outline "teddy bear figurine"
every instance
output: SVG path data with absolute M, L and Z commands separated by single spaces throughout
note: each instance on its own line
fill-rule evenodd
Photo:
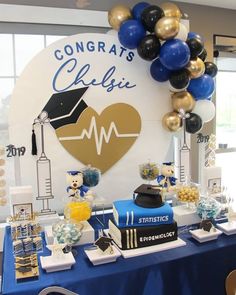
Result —
M 73 200 L 82 201 L 80 200 L 85 200 L 89 202 L 90 204 L 93 202 L 94 198 L 93 192 L 90 190 L 89 189 L 87 186 L 83 185 L 83 173 L 80 171 L 76 171 L 78 170 L 74 171 L 67 171 L 67 182 L 69 185 L 67 188 L 67 193 L 69 193 L 69 197 L 73 198 Z
M 165 163 L 163 163 L 160 170 L 160 175 L 158 175 L 157 180 L 158 184 L 165 190 L 170 191 L 176 186 L 176 182 L 177 178 L 174 177 L 174 167 L 173 163 L 169 162 Z

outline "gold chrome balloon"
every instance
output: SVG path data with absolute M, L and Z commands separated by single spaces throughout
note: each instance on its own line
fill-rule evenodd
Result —
M 162 123 L 163 127 L 169 131 L 174 132 L 180 130 L 182 126 L 182 121 L 180 117 L 177 112 L 170 112 L 166 114 L 165 114 L 162 120 Z
M 181 18 L 182 14 L 180 10 L 176 4 L 168 2 L 164 2 L 166 3 L 162 3 L 160 6 L 163 10 L 164 11 L 164 15 L 170 17 L 175 17 L 179 19 Z
M 0 197 L 0 206 L 5 206 L 7 203 L 7 199 L 3 197 Z
M 172 105 L 174 110 L 178 112 L 181 108 L 182 109 L 186 112 L 191 112 L 193 109 L 196 103 L 194 99 L 190 93 L 186 91 L 181 91 L 183 92 L 178 92 L 173 94 L 172 97 Z
M 203 61 L 199 58 L 198 58 L 194 60 L 190 60 L 186 67 L 190 74 L 190 78 L 194 78 L 192 79 L 198 78 L 204 74 L 205 70 L 205 65 Z
M 161 17 L 163 18 L 159 19 L 155 26 L 155 33 L 157 37 L 163 40 L 165 40 L 173 38 L 178 34 L 180 26 L 179 24 L 179 20 L 177 18 L 171 17 Z
M 121 23 L 131 18 L 132 18 L 132 16 L 130 8 L 126 6 L 121 4 L 122 5 L 117 5 L 112 8 L 108 13 L 108 21 L 112 28 L 118 31 L 120 27 Z
M 0 187 L 2 187 L 6 186 L 6 181 L 4 179 L 0 179 Z
M 0 198 L 3 197 L 7 196 L 6 195 L 6 190 L 2 189 L 0 191 Z

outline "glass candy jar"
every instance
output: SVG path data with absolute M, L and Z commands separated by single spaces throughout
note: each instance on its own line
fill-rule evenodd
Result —
M 214 220 L 216 217 L 220 212 L 221 208 L 221 204 L 213 198 L 211 197 L 201 197 L 199 201 L 197 207 L 197 213 L 201 219 L 205 220 L 206 219 Z
M 78 223 L 79 222 L 88 220 L 91 216 L 92 211 L 91 208 L 90 203 L 86 201 L 74 201 L 72 200 L 65 205 L 64 211 L 64 215 L 67 220 L 73 220 L 73 221 Z
M 195 206 L 197 203 L 198 202 L 200 193 L 199 192 L 199 185 L 190 181 L 186 181 L 185 183 L 179 185 L 178 188 L 177 195 L 178 201 L 183 202 L 187 204 L 187 207 Z
M 88 187 L 93 187 L 97 186 L 100 180 L 101 176 L 101 172 L 98 168 L 92 167 L 90 164 L 82 169 L 83 175 L 83 177 L 84 185 Z
M 147 162 L 149 163 L 144 163 L 139 165 L 139 171 L 140 175 L 143 180 L 147 180 L 149 182 L 156 179 L 159 173 L 159 169 L 157 164 L 152 162 Z
M 79 242 L 80 238 L 81 238 L 82 234 L 83 225 L 81 223 L 77 223 L 72 220 L 66 220 L 66 219 L 54 224 L 53 223 L 52 229 L 54 238 L 55 238 L 57 243 L 62 244 L 66 244 L 70 246 L 72 246 Z

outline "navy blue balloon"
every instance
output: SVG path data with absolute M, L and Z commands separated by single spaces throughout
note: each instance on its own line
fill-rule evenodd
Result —
M 118 37 L 121 44 L 125 47 L 130 49 L 134 49 L 138 46 L 142 39 L 143 38 L 145 37 L 146 33 L 146 32 L 143 26 L 139 21 L 135 20 L 127 20 L 121 24 L 120 29 L 118 33 Z
M 144 9 L 150 5 L 149 3 L 145 2 L 141 2 L 137 3 L 133 8 L 132 11 L 132 15 L 134 19 L 141 21 L 141 15 Z
M 189 32 L 188 35 L 187 39 L 191 39 L 195 38 L 200 39 L 203 44 L 204 42 L 204 41 L 202 37 L 197 33 L 193 32 Z
M 159 82 L 164 82 L 168 80 L 170 76 L 171 73 L 172 72 L 165 67 L 164 67 L 160 61 L 160 59 L 157 59 L 153 62 L 152 63 L 150 69 L 150 71 L 152 78 Z
M 215 88 L 215 84 L 213 78 L 206 74 L 205 74 L 200 77 L 196 79 L 191 79 L 190 83 L 187 89 L 192 95 L 195 99 L 195 100 L 210 99 L 213 93 Z
M 184 41 L 177 39 L 172 39 L 166 41 L 161 48 L 160 53 L 160 60 L 161 62 L 167 69 L 172 70 L 177 70 L 181 69 L 187 65 L 190 59 L 190 50 L 188 46 Z

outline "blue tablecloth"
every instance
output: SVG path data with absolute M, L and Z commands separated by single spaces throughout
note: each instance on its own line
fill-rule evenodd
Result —
M 3 294 L 16 295 L 20 294 L 25 295 L 31 295 L 38 294 L 43 288 L 54 285 L 61 286 L 82 295 L 158 295 L 225 295 L 224 281 L 229 272 L 236 268 L 236 235 L 231 236 L 221 235 L 217 240 L 201 244 L 191 238 L 189 234 L 182 234 L 181 238 L 187 242 L 186 246 L 174 249 L 138 257 L 126 259 L 122 257 L 118 258 L 117 262 L 98 266 L 93 266 L 86 256 L 83 250 L 83 246 L 77 247 L 76 265 L 70 270 L 52 273 L 48 274 L 40 268 L 40 277 L 35 281 L 30 281 L 17 283 L 15 279 L 14 268 L 14 261 L 12 251 L 12 244 L 10 236 L 10 229 L 7 227 L 5 237 L 4 246 L 3 269 L 3 281 L 2 288 Z M 46 249 L 39 255 L 50 255 Z

